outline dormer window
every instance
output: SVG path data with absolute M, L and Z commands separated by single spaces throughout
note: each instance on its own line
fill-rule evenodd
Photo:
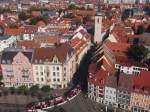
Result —
M 39 63 L 42 63 L 42 60 L 40 58 Z
M 36 59 L 35 61 L 36 65 L 38 62 Z
M 54 60 L 54 63 L 57 63 L 57 60 Z
M 1 61 L 3 62 L 1 63 L 6 64 L 6 61 L 4 60 Z
M 10 64 L 12 62 L 9 60 L 7 60 L 7 63 Z

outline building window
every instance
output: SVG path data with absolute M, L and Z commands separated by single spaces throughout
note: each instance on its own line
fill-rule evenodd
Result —
M 37 81 L 39 81 L 39 78 L 37 78 Z
M 43 72 L 41 72 L 41 76 L 43 76 Z
M 64 78 L 66 75 L 66 73 L 64 73 Z
M 53 66 L 53 72 L 55 70 L 55 66 Z
M 43 68 L 44 67 L 40 66 L 40 69 L 43 70 Z
M 38 72 L 36 72 L 36 75 L 38 75 Z
M 35 66 L 35 70 L 38 70 L 38 66 Z
M 60 79 L 57 79 L 58 82 L 60 82 Z
M 57 76 L 59 76 L 59 72 L 57 72 Z
M 53 81 L 55 82 L 56 80 L 54 77 Z
M 42 77 L 41 79 L 42 83 L 44 80 Z
M 47 72 L 47 77 L 49 77 L 49 72 Z
M 66 71 L 66 67 L 64 67 L 64 71 Z
M 57 70 L 59 70 L 59 67 L 57 67 Z
M 57 73 L 53 72 L 53 76 L 56 76 L 56 74 Z

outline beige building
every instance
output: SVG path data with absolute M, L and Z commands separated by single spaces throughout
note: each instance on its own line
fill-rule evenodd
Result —
M 75 53 L 71 46 L 67 43 L 65 43 L 54 47 L 46 48 L 41 48 L 35 49 L 33 60 L 33 73 L 35 84 L 44 85 L 50 85 L 50 87 L 55 89 L 58 88 L 63 88 L 67 87 L 67 86 L 70 82 L 76 70 Z

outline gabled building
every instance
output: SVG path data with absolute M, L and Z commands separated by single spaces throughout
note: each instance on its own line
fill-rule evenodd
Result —
M 32 86 L 34 84 L 34 80 L 32 70 L 32 62 L 33 54 L 33 50 L 16 49 L 5 49 L 2 54 L 1 61 L 1 65 L 3 77 L 3 80 L 6 87 L 15 87 L 23 85 L 30 86 Z
M 76 70 L 76 62 L 75 53 L 71 46 L 70 47 L 69 43 L 65 43 L 63 44 L 57 45 L 53 47 L 45 48 L 39 48 L 35 49 L 34 55 L 33 58 L 33 73 L 35 84 L 44 85 L 50 85 L 51 88 L 66 88 L 69 83 L 71 80 Z

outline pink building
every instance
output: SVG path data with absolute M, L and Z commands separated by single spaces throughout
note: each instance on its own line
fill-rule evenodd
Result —
M 29 50 L 15 49 L 16 50 L 12 49 L 8 49 L 4 51 L 2 55 L 1 62 L 2 73 L 3 75 L 4 83 L 6 87 L 10 87 L 14 86 L 14 87 L 22 85 L 30 86 L 33 85 L 34 81 L 32 70 L 32 66 L 31 61 L 32 63 L 33 50 Z

